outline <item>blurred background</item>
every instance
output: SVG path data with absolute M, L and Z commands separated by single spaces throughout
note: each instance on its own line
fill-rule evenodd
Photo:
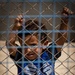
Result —
M 14 19 L 20 14 L 22 14 L 25 19 L 26 20 L 31 19 L 35 20 L 33 19 L 39 20 L 39 24 L 41 22 L 45 24 L 47 29 L 48 35 L 48 37 L 51 43 L 52 39 L 56 42 L 57 38 L 57 35 L 60 27 L 61 17 L 61 12 L 63 8 L 64 7 L 66 6 L 67 7 L 73 11 L 74 13 L 74 14 L 69 16 L 69 21 L 68 26 L 69 24 L 69 30 L 67 31 L 68 35 L 68 36 L 67 40 L 62 48 L 62 54 L 60 58 L 56 61 L 55 67 L 55 71 L 56 75 L 75 75 L 75 57 L 74 59 L 75 55 L 75 0 L 0 0 L 0 67 L 1 67 L 0 71 L 0 75 L 17 75 L 17 69 L 13 61 L 11 60 L 13 59 L 10 59 L 8 50 L 7 49 L 5 43 L 6 40 L 8 40 L 8 37 L 10 30 L 14 23 Z M 54 37 L 53 35 L 54 33 Z

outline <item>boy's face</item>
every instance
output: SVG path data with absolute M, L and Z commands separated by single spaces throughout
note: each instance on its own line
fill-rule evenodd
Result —
M 35 60 L 38 56 L 39 55 L 41 54 L 43 49 L 39 47 L 39 42 L 36 36 L 34 35 L 30 36 L 32 35 L 27 35 L 29 36 L 26 36 L 24 41 L 25 43 L 26 48 L 24 48 L 24 54 L 26 59 L 31 60 Z

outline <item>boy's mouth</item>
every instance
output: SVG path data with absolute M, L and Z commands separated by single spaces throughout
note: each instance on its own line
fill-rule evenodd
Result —
M 30 60 L 34 60 L 38 57 L 37 56 L 34 52 L 29 52 L 28 55 L 27 53 L 25 57 Z
M 31 53 L 33 52 L 26 54 L 29 56 L 34 56 L 35 53 Z

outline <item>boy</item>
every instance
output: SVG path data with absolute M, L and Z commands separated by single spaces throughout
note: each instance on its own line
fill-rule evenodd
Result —
M 46 30 L 46 29 L 45 25 L 41 23 L 40 28 L 39 26 L 39 22 L 35 20 L 29 20 L 25 22 L 25 26 L 23 23 L 23 19 L 21 15 L 19 15 L 18 18 L 15 19 L 15 23 L 12 29 L 13 33 L 12 31 L 9 35 L 9 42 L 8 40 L 6 44 L 10 54 L 10 57 L 14 60 L 16 65 L 18 69 L 18 75 L 55 75 L 54 70 L 54 66 L 55 62 L 61 55 L 61 47 L 55 47 L 58 46 L 62 46 L 66 40 L 65 38 L 67 38 L 67 33 L 65 32 L 59 33 L 58 36 L 59 39 L 58 39 L 55 44 L 54 42 L 51 44 L 49 44 L 49 42 L 47 38 L 47 34 L 46 33 L 41 31 L 41 34 L 39 30 L 41 27 L 41 30 Z M 67 23 L 68 25 L 68 15 L 73 13 L 74 12 L 69 12 L 70 10 L 66 7 L 64 7 L 62 14 L 64 16 L 61 20 L 61 23 L 60 30 L 67 30 L 68 26 Z M 21 46 L 20 48 L 15 42 L 17 37 L 18 37 L 19 42 Z M 13 32 L 16 31 L 17 33 Z M 17 31 L 18 29 L 18 32 Z

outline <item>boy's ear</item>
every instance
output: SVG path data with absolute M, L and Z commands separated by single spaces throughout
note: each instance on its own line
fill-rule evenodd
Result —
M 45 46 L 41 49 L 45 50 L 48 45 L 49 41 L 47 40 L 41 45 Z
M 47 40 L 42 44 L 46 46 L 47 44 L 48 46 L 49 41 Z

